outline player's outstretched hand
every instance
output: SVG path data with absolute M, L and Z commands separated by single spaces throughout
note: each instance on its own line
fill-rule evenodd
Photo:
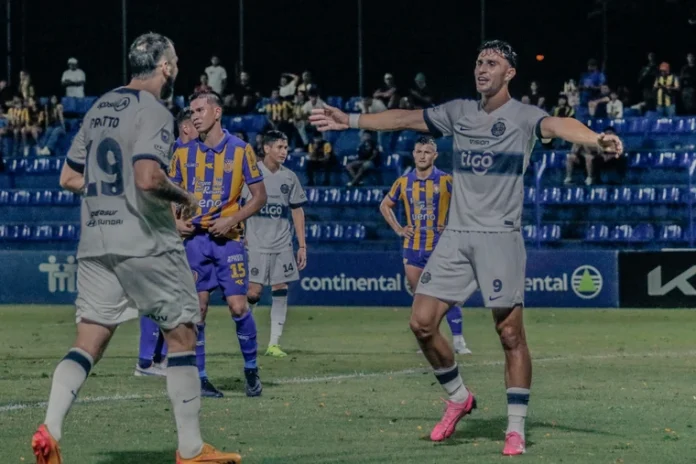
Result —
M 221 218 L 211 221 L 211 222 L 208 228 L 209 233 L 215 237 L 222 237 L 227 235 L 236 227 L 239 222 L 233 215 L 229 217 Z
M 307 259 L 306 248 L 302 247 L 304 248 L 299 248 L 297 252 L 297 263 L 298 269 L 299 271 L 303 270 L 306 266 L 307 262 Z
M 599 147 L 604 154 L 614 155 L 618 157 L 623 153 L 623 144 L 620 138 L 613 134 L 601 134 L 598 139 L 598 143 Z
M 324 107 L 320 109 L 313 109 L 309 118 L 310 123 L 314 126 L 321 132 L 333 130 L 341 131 L 349 128 L 349 119 L 348 115 L 337 108 L 325 104 Z

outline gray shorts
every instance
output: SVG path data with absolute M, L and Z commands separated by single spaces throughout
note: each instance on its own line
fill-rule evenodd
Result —
M 83 319 L 106 325 L 117 325 L 141 315 L 149 316 L 164 329 L 172 329 L 183 323 L 199 323 L 201 318 L 198 300 L 192 273 L 183 250 L 175 250 L 155 256 L 141 257 L 128 257 L 109 255 L 78 260 L 78 272 L 76 308 L 78 323 Z
M 415 293 L 432 296 L 441 300 L 453 303 L 460 303 L 468 300 L 478 286 L 481 290 L 485 306 L 489 308 L 509 308 L 524 303 L 526 253 L 522 236 L 519 232 L 502 232 L 498 233 L 480 232 L 466 232 L 445 230 L 428 261 Z
M 250 273 L 249 278 L 249 282 L 267 286 L 290 282 L 299 280 L 299 274 L 294 253 L 292 249 L 288 249 L 281 252 L 275 253 L 266 253 L 249 250 L 248 255 Z

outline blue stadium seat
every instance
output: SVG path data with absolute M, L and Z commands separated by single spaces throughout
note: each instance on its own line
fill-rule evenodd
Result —
M 62 106 L 65 113 L 76 113 L 77 111 L 77 99 L 73 97 L 62 97 L 61 102 Z
M 33 229 L 28 225 L 21 225 L 23 226 L 19 226 L 19 237 L 17 237 L 21 240 L 31 240 L 33 235 Z
M 328 240 L 332 240 L 333 228 L 334 227 L 330 224 L 322 224 L 320 227 L 321 230 L 320 235 L 320 240 L 324 241 Z
M 650 132 L 654 134 L 667 134 L 672 132 L 673 120 L 665 118 L 660 119 L 652 120 L 650 127 Z
M 6 191 L 7 190 L 4 190 L 0 191 L 0 205 L 5 205 L 10 203 L 10 199 L 11 197 L 10 192 Z
M 552 187 L 550 188 L 544 188 L 541 192 L 541 196 L 540 200 L 542 204 L 557 204 L 561 202 L 562 198 L 562 192 L 560 188 Z
M 62 158 L 59 158 L 51 159 L 49 163 L 50 166 L 49 171 L 52 172 L 60 173 L 65 162 L 65 158 L 60 157 Z
M 397 175 L 401 175 L 401 155 L 397 153 L 392 154 L 387 156 L 384 165 L 389 169 L 396 171 Z
M 605 204 L 608 200 L 608 189 L 605 187 L 596 187 L 591 189 L 587 198 L 587 203 L 598 204 Z
M 522 227 L 522 235 L 524 240 L 531 240 L 535 239 L 536 235 L 536 226 L 534 225 L 525 225 L 523 226 Z
M 254 132 L 258 133 L 263 131 L 267 124 L 267 120 L 265 116 L 261 115 L 247 115 L 242 118 L 242 131 L 247 132 Z
M 327 104 L 334 107 L 339 108 L 343 108 L 343 104 L 344 102 L 343 97 L 339 96 L 328 96 L 326 100 Z
M 678 134 L 690 134 L 696 132 L 696 118 L 690 117 L 685 118 L 679 118 L 674 122 L 673 127 L 673 131 Z
M 319 203 L 321 198 L 321 191 L 318 189 L 314 187 L 307 187 L 305 191 L 309 205 L 314 205 Z
M 324 190 L 321 200 L 321 204 L 329 206 L 336 205 L 340 204 L 341 200 L 341 190 L 337 188 L 329 188 Z
M 633 226 L 626 224 L 620 224 L 622 225 L 617 225 L 613 227 L 610 231 L 610 241 L 622 242 L 627 241 L 632 238 L 633 232 Z
M 570 187 L 563 190 L 562 193 L 561 202 L 565 204 L 581 204 L 585 202 L 585 189 L 581 187 Z
M 679 187 L 664 187 L 662 188 L 658 188 L 657 191 L 656 201 L 660 203 L 679 203 L 681 199 L 681 191 Z
M 553 152 L 548 152 L 544 154 L 544 159 L 546 163 L 546 167 L 550 169 L 554 169 L 559 168 L 565 166 L 566 160 L 569 151 L 551 151 Z
M 662 241 L 680 241 L 682 238 L 682 230 L 681 226 L 674 224 L 669 225 L 665 225 L 661 227 L 658 235 L 658 239 Z
M 78 195 L 77 197 L 73 192 L 63 190 L 58 192 L 56 196 L 54 196 L 54 200 L 55 204 L 60 205 L 71 205 L 79 203 L 80 199 Z
M 308 241 L 315 242 L 321 240 L 321 232 L 322 232 L 320 224 L 306 224 L 305 231 Z
M 384 197 L 384 190 L 377 188 L 370 188 L 367 189 L 365 202 L 369 205 L 379 205 Z
M 185 98 L 183 95 L 179 95 L 174 98 L 174 103 L 177 107 L 182 109 L 186 107 L 186 103 Z
M 634 153 L 628 153 L 628 159 L 630 168 L 647 168 L 652 167 L 654 163 L 653 161 L 654 155 L 650 152 L 638 152 Z
M 630 203 L 632 199 L 632 191 L 630 187 L 618 187 L 610 190 L 609 195 L 609 202 L 614 204 L 619 203 Z
M 21 235 L 22 227 L 17 225 L 0 225 L 0 240 L 16 240 L 20 239 Z
M 585 240 L 591 242 L 596 242 L 607 241 L 609 238 L 609 227 L 604 224 L 590 224 L 586 229 L 585 236 Z
M 42 225 L 34 227 L 31 239 L 37 241 L 45 241 L 53 239 L 53 227 L 49 225 Z
M 418 133 L 411 131 L 402 131 L 398 136 L 395 148 L 396 152 L 410 152 L 414 149 L 414 144 L 418 137 Z
M 647 204 L 655 202 L 656 195 L 655 188 L 651 187 L 639 187 L 634 190 L 632 198 L 632 202 L 635 204 Z
M 96 97 L 86 97 L 77 99 L 76 106 L 77 104 L 77 112 L 81 114 L 87 113 L 93 105 L 97 99 Z
M 536 200 L 536 189 L 533 187 L 525 187 L 524 190 L 524 202 L 528 204 L 533 204 Z
M 8 161 L 6 165 L 6 170 L 10 173 L 15 174 L 19 174 L 25 171 L 28 163 L 26 159 L 19 159 L 15 158 Z
M 674 152 L 660 152 L 655 163 L 655 167 L 662 168 L 673 168 L 679 166 L 680 158 L 678 154 Z
M 625 120 L 623 119 L 619 119 L 615 120 L 611 120 L 610 122 L 610 126 L 616 131 L 616 133 L 620 135 L 626 131 L 626 127 L 627 125 Z
M 357 241 L 357 240 L 361 240 L 365 239 L 366 235 L 366 228 L 364 225 L 360 224 L 355 224 L 354 226 L 354 230 L 353 239 Z
M 47 158 L 36 158 L 28 162 L 25 171 L 29 174 L 43 174 L 47 173 L 51 171 L 51 160 Z
M 69 241 L 73 241 L 79 238 L 79 232 L 77 227 L 73 225 L 60 225 L 55 228 L 55 232 L 54 237 L 59 240 Z
M 31 201 L 31 194 L 27 191 L 21 190 L 13 192 L 12 196 L 10 200 L 11 204 L 16 205 L 28 205 Z
M 345 111 L 352 112 L 358 112 L 358 106 L 357 108 L 358 103 L 363 99 L 360 97 L 351 97 L 345 104 L 344 109 Z
M 627 134 L 642 134 L 646 132 L 649 126 L 649 119 L 641 117 L 632 118 L 627 121 Z
M 36 205 L 49 205 L 53 203 L 54 191 L 50 190 L 43 190 L 41 191 L 37 191 L 33 193 L 32 203 Z
M 335 224 L 331 226 L 331 231 L 329 239 L 335 241 L 339 241 L 344 240 L 344 235 L 345 229 L 343 225 L 339 224 Z
M 361 188 L 351 190 L 351 204 L 358 205 L 367 205 L 367 193 L 365 189 Z
M 553 242 L 561 240 L 561 229 L 560 225 L 556 224 L 543 224 L 541 232 L 541 241 L 546 242 Z
M 654 240 L 655 236 L 655 232 L 654 227 L 650 224 L 639 224 L 632 229 L 632 232 L 629 238 L 630 242 L 649 242 Z

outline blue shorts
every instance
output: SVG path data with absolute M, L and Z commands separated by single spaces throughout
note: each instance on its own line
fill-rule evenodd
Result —
M 217 288 L 221 289 L 225 297 L 248 294 L 247 254 L 243 242 L 229 239 L 212 237 L 207 233 L 200 233 L 186 239 L 184 244 L 190 267 L 193 273 L 197 292 L 210 292 Z
M 423 269 L 426 265 L 429 258 L 433 251 L 415 250 L 407 249 L 403 249 L 403 261 L 405 265 L 409 265 Z

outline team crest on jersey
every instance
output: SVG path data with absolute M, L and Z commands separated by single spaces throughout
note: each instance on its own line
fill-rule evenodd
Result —
M 438 185 L 434 185 L 433 187 L 433 191 L 435 194 L 439 194 L 440 193 L 440 189 Z
M 502 121 L 498 121 L 492 126 L 491 133 L 494 136 L 499 137 L 503 135 L 505 133 L 506 129 L 505 123 Z
M 286 194 L 288 194 L 290 190 L 288 185 L 286 184 L 282 184 L 280 188 L 281 193 Z
M 233 160 L 227 160 L 224 162 L 224 166 L 223 168 L 224 172 L 229 173 L 233 172 L 234 164 Z

